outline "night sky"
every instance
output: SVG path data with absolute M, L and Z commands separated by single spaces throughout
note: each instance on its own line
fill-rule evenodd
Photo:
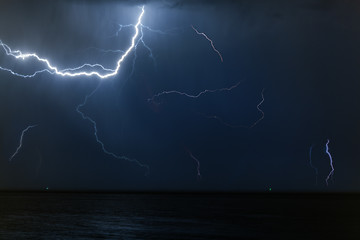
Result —
M 64 77 L 42 72 L 32 78 L 23 78 L 0 70 L 0 189 L 66 190 L 215 191 L 274 191 L 360 191 L 359 109 L 360 97 L 360 4 L 355 1 L 301 0 L 257 1 L 66 1 L 1 1 L 0 14 L 0 40 L 13 49 L 28 53 L 34 52 L 50 61 L 60 69 L 79 66 L 85 63 L 98 63 L 113 69 L 122 53 L 103 50 L 124 50 L 129 47 L 134 31 L 134 27 L 126 27 L 117 33 L 120 24 L 136 24 L 143 4 L 145 11 L 142 21 L 144 41 L 153 54 L 140 42 L 124 61 L 117 75 L 106 79 L 95 77 Z M 22 74 L 30 74 L 45 67 L 33 59 L 23 61 L 6 55 L 1 47 L 0 65 Z M 98 87 L 96 91 L 79 110 L 96 122 L 99 136 L 107 151 L 133 159 L 149 166 L 149 171 L 133 162 L 117 159 L 103 152 L 101 146 L 96 140 L 92 123 L 84 119 L 75 109 Z M 164 94 L 151 101 L 147 100 L 160 92 L 174 90 L 195 96 L 205 90 L 228 88 L 239 83 L 237 87 L 227 91 L 208 92 L 195 99 L 178 94 Z M 19 145 L 21 133 L 28 125 L 38 125 L 24 134 L 22 147 L 13 159 L 9 159 Z M 331 169 L 326 147 L 327 139 L 335 170 L 327 186 L 325 180 Z M 222 55 L 223 62 L 207 40 L 192 29 L 191 25 L 208 36 Z M 312 165 L 318 169 L 318 176 L 310 164 L 309 152 L 312 145 Z M 200 163 L 200 178 L 197 171 L 197 164 L 192 154 Z

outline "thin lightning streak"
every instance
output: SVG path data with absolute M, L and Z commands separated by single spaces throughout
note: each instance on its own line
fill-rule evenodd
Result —
M 312 160 L 312 153 L 313 145 L 311 145 L 309 151 L 309 163 L 311 167 L 312 168 L 314 169 L 316 176 L 316 184 L 317 186 L 318 178 L 318 169 L 313 165 Z
M 327 154 L 328 155 L 330 160 L 330 164 L 331 170 L 325 181 L 326 181 L 326 185 L 328 186 L 328 180 L 333 177 L 334 173 L 334 169 L 335 171 L 333 164 L 333 160 L 331 154 L 330 154 L 328 145 L 330 141 L 329 140 L 328 138 L 326 145 L 326 150 L 325 150 Z
M 141 24 L 141 27 L 147 29 L 148 31 L 153 32 L 164 35 L 168 35 L 170 33 L 167 32 L 155 29 L 153 29 L 145 25 Z
M 131 45 L 124 53 L 117 62 L 115 69 L 108 69 L 104 67 L 100 64 L 89 64 L 87 63 L 75 68 L 69 68 L 62 70 L 60 70 L 56 67 L 51 64 L 49 60 L 40 57 L 35 53 L 28 53 L 24 54 L 18 50 L 13 51 L 10 47 L 1 41 L 0 42 L 0 46 L 2 46 L 5 51 L 6 55 L 14 57 L 14 58 L 24 60 L 31 57 L 42 63 L 46 63 L 47 69 L 41 70 L 29 75 L 25 75 L 16 73 L 10 69 L 2 67 L 0 67 L 1 70 L 7 71 L 14 75 L 27 78 L 28 77 L 33 77 L 38 74 L 43 72 L 47 72 L 51 74 L 56 74 L 56 75 L 73 77 L 80 76 L 96 76 L 102 79 L 114 76 L 117 74 L 120 68 L 121 64 L 124 60 L 135 47 L 136 49 L 135 41 L 139 34 L 139 25 L 141 25 L 141 21 L 145 11 L 143 5 L 141 13 L 138 18 L 136 25 L 134 25 L 135 33 L 131 40 Z M 88 72 L 85 71 L 75 72 L 86 67 L 94 68 L 97 67 L 108 73 L 100 73 L 96 71 L 92 71 Z
M 35 72 L 35 73 L 27 75 L 20 74 L 15 72 L 10 69 L 6 68 L 0 66 L 0 70 L 6 71 L 11 73 L 13 75 L 20 77 L 26 78 L 30 78 L 35 76 L 40 73 L 47 72 L 51 74 L 53 73 L 50 70 L 46 69 L 38 71 Z M 1 45 L 1 41 L 0 43 Z
M 154 95 L 150 98 L 149 97 L 147 101 L 152 103 L 159 104 L 156 100 L 162 96 L 164 95 L 175 94 L 183 96 L 190 98 L 198 98 L 205 94 L 212 93 L 227 91 L 231 91 L 239 86 L 241 82 L 238 82 L 238 83 L 230 87 L 226 88 L 213 89 L 211 90 L 207 89 L 202 91 L 195 95 L 187 94 L 189 93 L 181 92 L 176 90 L 164 91 Z M 263 120 L 265 116 L 264 111 L 260 108 L 264 101 L 265 101 L 264 94 L 265 89 L 263 89 L 261 93 L 261 97 L 262 97 L 261 101 L 259 102 L 257 106 L 257 110 L 261 113 L 261 117 L 257 120 L 251 125 L 250 126 L 242 125 L 236 125 L 230 124 L 226 122 L 221 118 L 220 117 L 215 115 L 207 116 L 205 115 L 206 118 L 215 119 L 221 123 L 229 127 L 234 128 L 252 128 L 256 126 L 259 122 Z M 200 114 L 203 115 L 205 114 Z
M 99 139 L 98 134 L 97 123 L 91 118 L 80 111 L 80 108 L 84 106 L 87 102 L 90 97 L 97 91 L 100 86 L 100 83 L 90 94 L 86 95 L 86 96 L 83 102 L 77 106 L 76 111 L 81 115 L 83 119 L 88 121 L 93 125 L 94 133 L 96 140 L 101 146 L 102 150 L 104 153 L 113 157 L 120 160 L 124 160 L 135 163 L 141 167 L 145 168 L 146 170 L 146 175 L 150 174 L 149 173 L 149 166 L 138 161 L 139 160 L 129 158 L 125 156 L 120 156 L 115 154 L 115 153 L 108 151 L 105 147 L 104 143 Z
M 122 31 L 123 28 L 132 27 L 134 27 L 134 24 L 128 24 L 126 25 L 118 24 L 119 27 L 115 34 L 109 37 L 113 37 L 116 36 L 117 37 L 120 31 Z
M 210 42 L 213 49 L 219 56 L 221 60 L 222 63 L 223 61 L 223 59 L 221 54 L 215 47 L 212 40 L 204 33 L 200 32 L 192 25 L 191 24 L 192 29 L 199 35 L 202 35 L 203 36 Z
M 141 24 L 142 28 L 143 28 L 151 32 L 157 33 L 163 35 L 178 35 L 179 33 L 183 33 L 184 31 L 184 29 L 182 28 L 178 28 L 178 27 L 165 30 L 166 31 L 151 28 L 151 27 Z
M 214 119 L 218 121 L 222 124 L 231 128 L 252 128 L 256 125 L 261 121 L 264 119 L 264 113 L 260 108 L 261 105 L 264 101 L 264 97 L 263 93 L 265 89 L 263 89 L 261 95 L 262 95 L 262 99 L 258 105 L 257 106 L 258 111 L 261 112 L 262 116 L 251 125 L 250 126 L 246 125 L 237 125 L 231 124 L 225 121 L 220 117 L 216 115 L 210 115 L 200 114 L 205 116 L 205 117 L 210 119 Z
M 156 60 L 150 47 L 147 45 L 143 39 L 144 34 L 143 31 L 143 26 L 142 24 L 141 31 L 141 35 L 140 40 L 145 48 L 149 51 L 149 57 L 153 60 L 155 67 L 156 65 Z
M 36 127 L 37 126 L 39 125 L 30 125 L 27 127 L 22 131 L 19 143 L 19 145 L 16 150 L 14 154 L 9 158 L 9 161 L 13 161 L 11 160 L 17 155 L 21 148 L 23 143 L 23 138 L 26 132 L 32 128 Z
M 95 47 L 88 47 L 90 48 L 86 48 L 85 50 L 89 50 L 93 49 L 97 51 L 104 53 L 102 54 L 113 53 L 120 53 L 124 54 L 126 52 L 122 50 L 108 49 L 103 49 Z
M 137 47 L 140 41 L 144 47 L 149 51 L 149 56 L 152 60 L 154 64 L 155 67 L 156 65 L 156 60 L 154 56 L 153 55 L 151 48 L 144 42 L 143 37 L 144 35 L 142 26 L 141 24 L 140 33 L 141 33 L 139 38 L 135 45 L 135 50 L 137 50 Z M 130 74 L 128 78 L 128 79 L 132 77 L 135 71 L 135 66 L 137 58 L 137 51 L 135 51 L 132 65 L 132 69 Z
M 238 82 L 238 83 L 228 88 L 212 89 L 214 90 L 205 89 L 207 90 L 202 91 L 195 95 L 192 95 L 187 93 L 174 90 L 168 91 L 164 91 L 160 93 L 156 94 L 152 97 L 148 99 L 148 102 L 156 102 L 155 100 L 163 95 L 175 94 L 185 96 L 191 98 L 198 98 L 205 94 L 209 93 L 213 93 L 226 91 L 230 91 L 237 87 L 238 87 L 241 82 Z
M 179 30 L 179 28 L 176 28 L 165 31 L 160 30 L 156 29 L 154 29 L 141 23 L 140 25 L 141 29 L 145 29 L 151 32 L 156 33 L 163 35 L 171 35 L 173 31 L 177 33 Z M 132 24 L 123 25 L 121 24 L 117 24 L 119 27 L 115 34 L 112 35 L 107 38 L 112 38 L 117 37 L 120 31 L 124 28 L 134 27 L 136 25 Z
M 261 108 L 260 107 L 263 103 L 265 101 L 264 97 L 264 93 L 265 89 L 263 89 L 261 93 L 262 99 L 260 102 L 257 106 L 258 111 L 261 112 L 262 116 L 255 122 L 254 123 L 254 124 L 249 127 L 252 128 L 258 124 L 258 123 L 264 119 L 265 115 L 265 114 Z
M 190 152 L 191 151 L 186 148 L 186 150 L 191 158 L 196 162 L 197 166 L 197 176 L 200 180 L 202 177 L 200 170 L 200 161 Z
M 133 75 L 135 71 L 135 66 L 137 58 L 137 53 L 135 50 L 134 55 L 134 56 L 132 64 L 132 69 L 130 74 L 127 79 L 130 79 Z

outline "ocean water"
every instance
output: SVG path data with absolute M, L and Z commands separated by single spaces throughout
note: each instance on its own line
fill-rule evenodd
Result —
M 0 193 L 0 239 L 308 239 L 360 239 L 360 195 L 322 194 L 150 194 L 70 193 L 7 193 Z

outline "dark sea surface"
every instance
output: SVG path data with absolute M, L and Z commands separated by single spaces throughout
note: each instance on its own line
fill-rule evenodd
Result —
M 350 194 L 198 194 L 124 194 L 94 193 L 53 193 L 49 192 L 39 193 L 18 193 L 2 192 L 0 196 L 0 239 L 154 239 L 325 239 L 360 239 L 360 195 Z

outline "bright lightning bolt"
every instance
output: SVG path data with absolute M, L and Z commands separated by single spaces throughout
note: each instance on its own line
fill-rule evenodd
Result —
M 23 53 L 18 50 L 13 51 L 10 47 L 1 41 L 0 42 L 0 46 L 2 46 L 5 51 L 6 55 L 14 57 L 14 58 L 24 60 L 28 58 L 34 58 L 38 61 L 45 64 L 47 68 L 37 71 L 34 73 L 29 75 L 25 75 L 17 73 L 10 69 L 0 66 L 1 70 L 7 71 L 14 75 L 27 78 L 29 77 L 33 77 L 40 73 L 45 72 L 62 76 L 74 77 L 81 76 L 96 76 L 102 79 L 108 78 L 116 75 L 120 68 L 121 64 L 124 60 L 134 48 L 136 48 L 136 40 L 140 32 L 139 27 L 141 25 L 141 21 L 145 11 L 143 6 L 137 22 L 134 26 L 135 32 L 131 40 L 131 45 L 118 60 L 115 69 L 110 69 L 106 68 L 100 64 L 92 64 L 86 63 L 78 67 L 73 68 L 69 68 L 61 70 L 51 64 L 49 60 L 40 57 L 35 53 Z M 86 67 L 91 68 L 99 68 L 106 73 L 101 73 L 97 71 L 79 71 Z
M 81 115 L 83 119 L 88 121 L 93 125 L 94 133 L 96 140 L 100 145 L 102 149 L 103 152 L 108 155 L 120 160 L 124 160 L 135 163 L 141 167 L 145 168 L 146 170 L 146 176 L 149 172 L 149 166 L 138 161 L 139 160 L 129 158 L 125 156 L 116 155 L 115 153 L 108 151 L 105 147 L 104 143 L 99 139 L 98 134 L 97 123 L 93 119 L 86 115 L 82 112 L 80 110 L 81 107 L 85 106 L 89 98 L 97 91 L 100 86 L 100 83 L 90 94 L 86 95 L 86 96 L 83 102 L 77 106 L 76 111 Z
M 312 160 L 312 153 L 313 145 L 311 145 L 309 151 L 309 163 L 311 167 L 312 168 L 314 169 L 316 176 L 316 184 L 317 186 L 318 173 L 318 169 L 313 165 Z
M 145 11 L 143 6 L 142 8 L 136 24 L 123 25 L 119 25 L 120 27 L 116 33 L 116 37 L 123 27 L 132 27 L 135 29 L 135 33 L 131 39 L 131 45 L 126 51 L 120 50 L 106 50 L 95 48 L 93 49 L 106 53 L 120 53 L 122 54 L 118 60 L 115 69 L 109 69 L 98 63 L 94 64 L 86 63 L 80 66 L 72 68 L 68 68 L 61 70 L 51 64 L 49 60 L 41 57 L 34 53 L 23 53 L 19 50 L 13 50 L 6 44 L 0 40 L 0 45 L 4 50 L 7 56 L 11 56 L 16 59 L 25 60 L 29 58 L 35 59 L 39 62 L 46 65 L 46 68 L 27 75 L 18 73 L 8 68 L 0 66 L 0 70 L 3 70 L 20 77 L 28 78 L 33 77 L 40 73 L 47 72 L 51 74 L 59 75 L 64 77 L 91 76 L 96 76 L 102 79 L 108 78 L 117 75 L 122 63 L 132 50 L 136 50 L 138 44 L 141 42 L 145 48 L 149 51 L 150 55 L 156 65 L 156 63 L 152 51 L 148 45 L 143 41 L 143 28 L 153 32 L 164 33 L 158 30 L 154 30 L 149 27 L 142 25 L 141 21 Z M 140 166 L 147 169 L 147 175 L 149 171 L 149 166 L 141 163 L 137 160 L 129 158 L 125 156 L 120 156 L 107 150 L 103 142 L 99 139 L 97 125 L 94 120 L 80 111 L 80 108 L 84 106 L 92 95 L 96 92 L 100 85 L 95 90 L 85 97 L 84 101 L 76 107 L 76 111 L 81 115 L 83 119 L 88 121 L 93 125 L 94 133 L 96 140 L 101 146 L 104 153 L 118 159 L 134 162 Z M 20 141 L 20 145 L 10 160 L 18 153 L 22 145 L 23 134 L 31 128 L 35 126 L 30 126 L 23 131 Z M 133 69 L 131 75 L 134 71 L 135 62 L 137 57 L 135 52 L 135 56 L 133 62 Z M 85 68 L 94 69 L 94 71 L 81 71 Z M 96 68 L 101 70 L 101 72 L 95 71 Z
M 222 63 L 223 61 L 223 59 L 221 54 L 215 47 L 212 40 L 204 33 L 203 32 L 199 32 L 193 25 L 191 25 L 192 29 L 199 35 L 201 35 L 205 37 L 210 43 L 213 49 L 219 56 L 221 60 Z
M 137 58 L 137 51 L 136 51 L 139 44 L 140 43 L 142 44 L 145 49 L 149 52 L 149 56 L 152 60 L 156 68 L 157 63 L 152 51 L 152 49 L 145 43 L 144 38 L 144 29 L 154 33 L 165 35 L 169 34 L 169 33 L 159 30 L 153 29 L 147 26 L 140 23 L 139 27 L 140 31 L 140 36 L 136 42 L 135 41 L 134 49 L 135 49 L 133 61 L 132 66 L 132 70 L 128 78 L 132 77 L 134 73 L 135 69 L 135 65 Z M 115 34 L 112 35 L 108 38 L 116 37 L 118 36 L 120 31 L 122 31 L 122 29 L 131 27 L 135 27 L 137 26 L 133 24 L 121 25 L 123 24 L 118 24 L 119 27 Z M 125 51 L 119 50 L 107 50 L 95 48 L 94 49 L 101 51 L 99 52 L 108 53 L 112 53 L 123 52 Z
M 331 170 L 327 177 L 325 181 L 326 181 L 326 185 L 328 186 L 328 180 L 333 177 L 334 173 L 334 170 L 336 169 L 334 169 L 332 156 L 329 151 L 329 147 L 328 145 L 330 141 L 329 140 L 328 138 L 326 145 L 326 149 L 325 151 L 328 156 L 329 157 Z
M 23 144 L 23 138 L 26 132 L 32 128 L 36 127 L 37 126 L 39 125 L 30 125 L 27 127 L 22 131 L 19 143 L 19 145 L 14 153 L 9 159 L 9 161 L 13 161 L 11 160 L 17 155 L 21 148 Z

